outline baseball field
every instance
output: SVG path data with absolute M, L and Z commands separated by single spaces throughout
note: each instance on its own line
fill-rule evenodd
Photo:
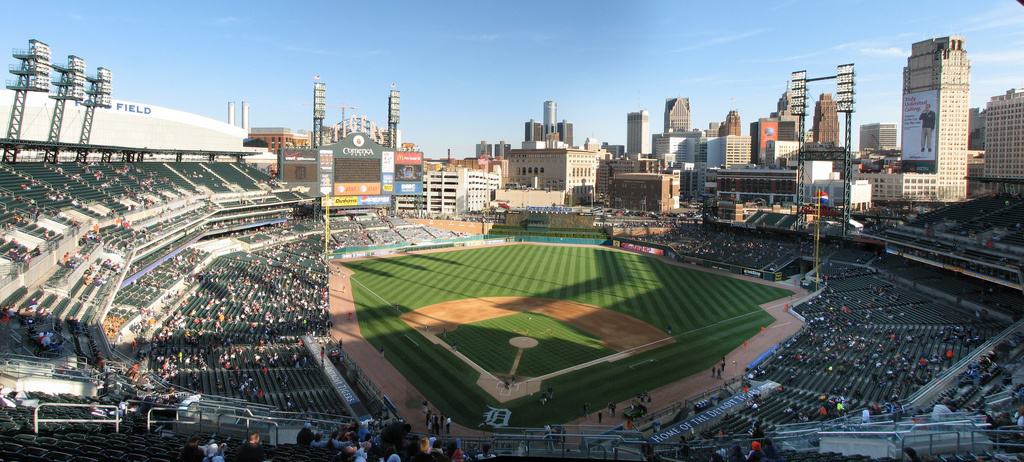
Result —
M 709 367 L 774 320 L 758 306 L 792 294 L 784 289 L 669 264 L 655 258 L 595 247 L 531 245 L 512 245 L 347 262 L 361 333 L 435 406 L 464 426 L 476 428 L 488 406 L 511 410 L 510 426 L 528 426 L 570 421 L 579 416 L 586 402 L 593 409 L 681 379 Z M 540 390 L 552 389 L 555 398 L 542 404 Z

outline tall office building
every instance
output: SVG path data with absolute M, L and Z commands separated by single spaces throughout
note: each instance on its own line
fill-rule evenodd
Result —
M 986 110 L 979 108 L 971 108 L 969 115 L 969 129 L 968 150 L 985 150 L 986 124 Z
M 872 123 L 861 125 L 859 131 L 859 149 L 861 153 L 870 152 L 876 152 L 884 150 L 898 149 L 897 140 L 897 127 L 895 123 Z
M 544 102 L 543 117 L 544 136 L 557 132 L 556 121 L 557 123 L 557 103 L 549 100 Z
M 739 113 L 735 110 L 730 110 L 724 122 L 719 126 L 718 137 L 731 136 L 741 136 L 741 122 Z
M 493 153 L 494 157 L 504 157 L 511 148 L 511 144 L 508 143 L 504 140 L 500 140 L 497 144 L 493 145 Z
M 531 119 L 525 123 L 525 127 L 524 142 L 542 142 L 545 140 L 543 126 L 541 123 Z
M 481 140 L 476 146 L 476 154 L 475 152 L 477 158 L 489 158 L 493 156 L 493 150 L 494 146 L 490 144 L 485 140 Z
M 690 103 L 688 98 L 682 97 L 666 98 L 664 113 L 664 124 L 663 133 L 682 132 L 689 131 L 691 126 Z
M 711 137 L 717 137 L 721 126 L 721 122 L 709 122 L 708 128 L 705 132 L 705 136 L 710 138 Z
M 771 115 L 774 117 L 783 117 L 792 115 L 792 111 L 790 107 L 790 101 L 791 95 L 788 89 L 789 84 L 787 82 L 787 90 L 784 91 L 780 97 L 777 103 L 777 111 Z
M 914 43 L 903 74 L 902 166 L 905 172 L 925 173 L 933 186 L 927 192 L 939 201 L 959 201 L 967 198 L 967 165 L 970 71 L 970 63 L 964 46 L 966 41 L 960 36 L 948 36 Z
M 992 97 L 985 111 L 985 165 L 984 170 L 985 176 L 1020 179 L 1024 177 L 1024 111 L 1024 88 L 1008 90 L 1006 94 Z
M 823 144 L 839 145 L 839 126 L 836 102 L 832 98 L 832 93 L 822 93 L 815 105 L 813 124 L 813 142 Z
M 631 156 L 638 156 L 651 153 L 651 141 L 649 123 L 649 114 L 647 110 L 627 113 L 627 154 Z
M 563 142 L 569 147 L 573 147 L 573 124 L 565 120 L 557 123 L 557 131 L 559 138 L 559 140 Z

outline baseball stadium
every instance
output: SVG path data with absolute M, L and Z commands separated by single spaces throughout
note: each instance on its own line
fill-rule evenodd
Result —
M 354 461 L 596 459 L 691 461 L 724 460 L 749 449 L 771 455 L 759 460 L 826 461 L 900 460 L 911 453 L 947 460 L 1009 460 L 1024 452 L 1019 404 L 1024 398 L 1024 346 L 1022 276 L 1024 197 L 1003 192 L 919 208 L 904 219 L 879 221 L 851 235 L 822 232 L 827 217 L 843 216 L 817 196 L 788 214 L 762 209 L 744 219 L 724 219 L 743 207 L 713 200 L 673 213 L 638 213 L 593 205 L 519 205 L 496 201 L 483 212 L 450 215 L 426 213 L 430 182 L 446 171 L 411 144 L 398 143 L 398 90 L 388 94 L 388 132 L 314 132 L 312 147 L 254 148 L 240 127 L 181 111 L 109 99 L 109 72 L 56 80 L 60 97 L 78 102 L 65 119 L 44 115 L 65 110 L 39 81 L 51 68 L 49 46 L 34 39 L 13 54 L 15 81 L 0 101 L 0 123 L 8 127 L 0 176 L 0 461 Z M 78 96 L 66 88 L 77 78 L 91 85 Z M 314 109 L 322 105 L 323 82 L 314 83 Z M 85 72 L 73 61 L 59 73 Z M 567 202 L 587 186 L 566 188 Z M 180 147 L 168 134 L 191 140 Z

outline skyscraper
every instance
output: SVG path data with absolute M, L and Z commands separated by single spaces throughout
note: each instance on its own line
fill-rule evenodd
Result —
M 875 152 L 888 149 L 897 149 L 897 127 L 895 123 L 874 123 L 870 124 L 865 124 L 860 126 L 860 140 L 859 149 L 862 153 L 874 151 Z
M 543 124 L 532 119 L 525 123 L 524 142 L 540 142 L 544 141 L 544 133 Z
M 557 124 L 557 132 L 559 136 L 560 141 L 564 142 L 569 147 L 573 147 L 573 123 L 563 120 Z
M 727 115 L 726 119 L 720 126 L 718 135 L 719 137 L 730 136 L 740 136 L 742 131 L 741 126 L 740 114 L 735 110 L 731 110 Z
M 967 156 L 970 73 L 970 63 L 964 48 L 965 40 L 959 36 L 947 36 L 914 43 L 903 74 L 902 168 L 906 171 L 936 175 L 928 184 L 934 184 L 934 189 L 927 191 L 936 199 L 942 201 L 958 201 L 967 198 Z
M 544 126 L 543 136 L 557 132 L 556 121 L 557 123 L 557 103 L 549 100 L 544 102 L 543 117 L 543 128 Z
M 488 158 L 493 156 L 493 150 L 494 146 L 490 144 L 485 140 L 481 140 L 476 146 L 476 157 L 479 158 L 484 157 Z
M 971 108 L 969 115 L 969 129 L 968 150 L 985 150 L 986 125 L 986 110 L 979 108 Z
M 705 132 L 705 136 L 710 138 L 711 137 L 717 137 L 721 126 L 721 122 L 709 122 L 708 128 Z
M 813 121 L 813 142 L 823 144 L 830 144 L 835 146 L 839 146 L 839 126 L 836 103 L 832 98 L 832 93 L 822 93 L 815 105 L 815 109 Z
M 986 118 L 985 127 L 985 165 L 984 170 L 985 176 L 1020 179 L 1024 177 L 1024 143 L 1020 143 L 1024 136 L 1024 89 L 1011 89 L 1004 95 L 992 97 L 984 113 Z
M 637 156 L 651 153 L 651 141 L 649 123 L 649 114 L 647 110 L 642 110 L 638 112 L 631 112 L 627 114 L 627 154 L 633 156 Z
M 664 124 L 663 133 L 680 132 L 689 131 L 691 126 L 690 103 L 688 98 L 683 97 L 667 98 L 666 100 L 664 114 Z
M 790 107 L 790 90 L 788 90 L 789 83 L 787 83 L 787 90 L 784 91 L 780 97 L 777 103 L 777 109 L 776 113 L 772 114 L 773 117 L 780 117 L 791 116 L 792 114 Z

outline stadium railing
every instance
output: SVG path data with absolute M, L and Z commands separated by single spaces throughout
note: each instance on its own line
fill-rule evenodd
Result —
M 120 431 L 121 416 L 117 405 L 84 404 L 64 403 L 38 403 L 33 412 L 33 430 L 35 434 L 39 434 L 39 423 L 79 423 L 102 424 L 114 424 L 116 433 Z M 102 409 L 112 409 L 115 417 L 111 418 L 83 419 L 61 418 L 49 419 L 45 418 L 39 419 L 39 410 L 44 407 L 72 407 Z
M 945 390 L 959 378 L 961 372 L 971 365 L 977 362 L 982 355 L 987 354 L 990 350 L 1013 334 L 1024 328 L 1024 318 L 1009 326 L 997 335 L 990 338 L 985 342 L 974 349 L 970 354 L 964 356 L 956 363 L 944 371 L 927 384 L 920 388 L 909 396 L 906 400 L 908 406 L 917 406 L 933 398 Z

